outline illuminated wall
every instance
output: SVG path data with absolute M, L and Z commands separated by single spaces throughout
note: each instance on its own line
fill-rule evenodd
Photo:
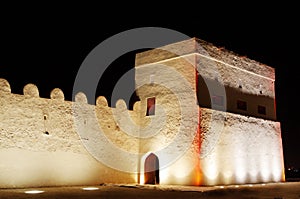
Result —
M 196 38 L 136 54 L 135 73 L 136 91 L 141 100 L 134 104 L 133 110 L 128 110 L 125 101 L 117 100 L 116 108 L 108 107 L 106 99 L 101 96 L 97 98 L 96 105 L 88 104 L 84 93 L 77 93 L 74 101 L 65 101 L 63 92 L 56 87 L 50 94 L 50 98 L 40 98 L 37 86 L 32 84 L 25 85 L 23 95 L 11 93 L 10 84 L 4 79 L 0 79 L 0 188 L 15 187 L 73 185 L 91 185 L 103 183 L 145 183 L 146 168 L 157 168 L 155 178 L 159 177 L 159 184 L 206 185 L 255 183 L 260 182 L 275 182 L 284 181 L 284 169 L 280 123 L 276 121 L 275 93 L 274 89 L 275 79 L 275 71 L 270 67 L 220 48 Z M 235 107 L 238 99 L 247 100 L 249 107 L 245 110 L 240 110 Z M 267 108 L 265 114 L 257 113 L 257 101 Z M 213 96 L 223 96 L 224 104 L 217 100 L 215 105 Z M 150 159 L 157 161 L 148 163 Z M 159 167 L 153 167 L 154 162 Z
M 143 85 L 137 92 L 141 100 L 141 107 L 145 107 L 141 116 L 142 120 L 156 120 L 155 124 L 166 124 L 162 130 L 153 130 L 160 133 L 155 136 L 156 140 L 141 144 L 140 152 L 146 156 L 151 152 L 160 151 L 162 147 L 168 147 L 166 139 L 176 135 L 176 128 L 184 130 L 180 133 L 187 139 L 182 139 L 177 145 L 185 143 L 191 145 L 181 156 L 166 167 L 161 168 L 161 182 L 167 184 L 187 184 L 200 185 L 237 184 L 267 182 L 277 182 L 284 181 L 284 167 L 280 123 L 276 121 L 275 92 L 275 72 L 273 68 L 246 57 L 242 57 L 226 49 L 217 47 L 212 44 L 196 38 L 179 42 L 137 54 L 136 59 L 136 86 Z M 148 97 L 155 97 L 161 111 L 154 116 L 145 116 L 146 108 L 146 102 Z M 178 122 L 184 118 L 179 110 L 187 110 L 196 114 L 192 117 L 200 120 L 188 121 L 183 124 Z M 197 96 L 199 110 L 194 112 L 194 96 L 188 93 L 189 90 Z M 248 105 L 244 110 L 237 107 L 237 100 L 245 101 Z M 163 161 L 173 153 L 169 152 L 157 156 Z M 174 154 L 182 149 L 175 144 L 171 145 Z M 214 101 L 213 97 L 222 97 L 221 103 Z M 165 121 L 163 116 L 172 117 L 170 121 Z M 258 111 L 258 106 L 262 106 L 264 111 Z M 142 159 L 140 168 L 144 167 L 144 159 Z M 190 86 L 185 86 L 187 81 Z M 195 130 L 195 125 L 200 128 Z M 199 169 L 194 168 L 195 164 Z
M 280 123 L 268 120 L 217 111 L 203 108 L 201 111 L 201 139 L 200 162 L 201 171 L 203 178 L 202 180 L 204 185 L 229 184 L 239 184 L 265 182 L 279 182 L 284 181 L 284 166 L 283 159 L 282 142 L 280 130 Z
M 196 81 L 195 77 L 196 73 L 195 69 L 192 64 L 194 59 L 193 55 L 182 58 L 178 57 L 173 59 L 157 62 L 147 63 L 147 59 L 143 61 L 137 57 L 136 74 L 135 80 L 137 88 L 137 93 L 141 101 L 140 118 L 141 126 L 140 131 L 139 150 L 142 155 L 140 166 L 140 183 L 144 183 L 143 174 L 144 176 L 145 159 L 150 152 L 155 154 L 159 160 L 160 184 L 175 184 L 194 185 L 199 184 L 199 178 L 195 178 L 199 173 L 199 135 L 198 131 L 199 117 L 199 110 L 196 97 Z M 155 113 L 152 115 L 147 115 L 147 101 L 155 96 Z
M 100 142 L 97 137 L 91 137 L 91 135 L 101 135 L 116 146 L 133 153 L 137 153 L 137 141 L 128 137 L 118 126 L 117 122 L 126 119 L 121 116 L 124 111 L 124 107 L 122 101 L 118 101 L 116 109 L 108 107 L 105 97 L 99 97 L 96 106 L 87 104 L 85 95 L 79 92 L 76 97 L 76 102 L 65 101 L 63 93 L 60 89 L 54 89 L 51 93 L 51 99 L 40 98 L 37 87 L 33 84 L 29 84 L 24 87 L 24 95 L 15 94 L 11 93 L 9 84 L 5 79 L 0 79 L 0 163 L 0 188 L 15 187 L 46 186 L 73 185 L 92 185 L 106 182 L 116 183 L 127 182 L 132 183 L 137 182 L 136 174 L 115 169 L 117 165 L 106 163 L 107 158 L 113 159 L 120 165 L 120 154 L 114 153 L 104 144 L 104 139 Z M 126 113 L 131 114 L 132 118 L 136 117 L 132 111 L 128 111 L 125 106 Z M 97 159 L 92 155 L 95 151 L 100 152 Z M 138 157 L 135 162 L 132 163 L 131 167 L 136 168 Z M 113 111 L 119 118 L 113 119 Z M 96 142 L 82 143 L 94 140 Z

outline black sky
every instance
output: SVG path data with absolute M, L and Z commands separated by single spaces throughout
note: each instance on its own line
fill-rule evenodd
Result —
M 167 28 L 178 31 L 192 37 L 197 37 L 212 43 L 275 68 L 276 78 L 276 90 L 277 118 L 281 123 L 285 162 L 286 167 L 293 166 L 300 168 L 299 148 L 300 128 L 298 124 L 299 100 L 299 68 L 298 57 L 299 38 L 298 33 L 299 19 L 293 5 L 271 5 L 263 7 L 260 5 L 250 6 L 246 3 L 230 9 L 219 6 L 217 10 L 211 5 L 207 7 L 189 4 L 183 5 L 179 10 L 169 9 L 146 10 L 137 9 L 129 10 L 125 9 L 122 13 L 116 12 L 113 7 L 108 8 L 104 6 L 92 7 L 84 7 L 74 10 L 69 7 L 58 8 L 54 6 L 50 8 L 46 6 L 29 10 L 20 8 L 7 13 L 2 13 L 0 19 L 0 77 L 8 80 L 12 88 L 12 92 L 21 94 L 24 86 L 28 83 L 33 83 L 38 86 L 41 97 L 49 97 L 51 89 L 60 88 L 64 91 L 66 99 L 71 100 L 72 88 L 78 70 L 81 64 L 90 51 L 107 38 L 126 30 L 142 27 L 158 27 Z M 100 90 L 97 94 L 109 96 L 115 82 L 125 72 L 134 66 L 134 56 L 132 54 L 122 58 L 112 65 L 106 73 L 108 78 L 103 78 L 99 84 Z M 104 13 L 105 9 L 109 13 Z

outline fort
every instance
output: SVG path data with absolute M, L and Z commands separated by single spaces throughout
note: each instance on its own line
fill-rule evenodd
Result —
M 128 110 L 125 100 L 118 100 L 115 107 L 109 107 L 106 98 L 100 95 L 94 104 L 88 104 L 86 95 L 82 92 L 76 94 L 74 101 L 64 100 L 64 93 L 58 88 L 53 88 L 49 99 L 39 97 L 38 85 L 30 84 L 24 85 L 23 94 L 11 93 L 10 83 L 4 79 L 0 79 L 0 188 L 77 185 L 92 185 L 104 183 L 169 184 L 190 185 L 202 185 L 211 186 L 216 185 L 277 182 L 285 181 L 282 143 L 280 123 L 276 119 L 275 86 L 275 70 L 271 67 L 223 48 L 219 48 L 210 43 L 197 38 L 186 40 L 138 53 L 135 62 L 135 74 L 136 92 L 140 99 L 133 105 L 133 110 Z

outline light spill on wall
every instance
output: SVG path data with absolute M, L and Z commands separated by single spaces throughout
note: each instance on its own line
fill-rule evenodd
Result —
M 150 119 L 155 122 L 152 127 L 150 122 L 147 123 L 151 128 L 147 135 L 155 133 L 150 139 L 142 139 L 140 142 L 140 152 L 148 155 L 150 150 L 158 156 L 160 163 L 160 184 L 199 185 L 201 178 L 199 170 L 199 139 L 197 129 L 199 125 L 198 114 L 199 116 L 199 109 L 196 102 L 195 87 L 195 69 L 192 64 L 194 60 L 194 55 L 181 58 L 177 58 L 157 63 L 156 62 L 142 65 L 136 67 L 136 79 L 137 93 L 140 97 L 142 106 L 146 107 L 147 98 L 156 96 L 156 114 L 150 117 L 141 116 L 141 121 L 146 121 Z M 141 161 L 140 172 L 141 170 L 140 183 L 144 183 L 144 163 L 145 155 Z M 152 83 L 148 85 L 149 79 L 144 77 L 152 77 L 155 73 L 155 79 L 152 78 Z M 163 128 L 156 128 L 163 124 Z M 141 133 L 145 132 L 142 128 Z
M 63 91 L 57 89 L 52 91 L 49 99 L 39 98 L 39 92 L 35 85 L 31 84 L 24 86 L 24 95 L 18 95 L 10 94 L 11 90 L 7 81 L 0 79 L 0 120 L 1 160 L 0 165 L 3 172 L 0 177 L 0 187 L 26 186 L 86 184 L 91 183 L 110 182 L 137 183 L 137 173 L 140 172 L 140 182 L 144 184 L 143 171 L 145 159 L 152 150 L 157 156 L 161 164 L 160 171 L 160 184 L 208 185 L 225 184 L 236 184 L 277 181 L 284 180 L 284 174 L 283 157 L 279 123 L 235 114 L 227 114 L 224 128 L 220 130 L 223 121 L 222 116 L 212 124 L 210 120 L 211 110 L 203 109 L 200 126 L 201 137 L 196 136 L 191 145 L 191 139 L 199 126 L 198 116 L 191 107 L 194 103 L 195 92 L 191 97 L 187 97 L 187 89 L 196 92 L 196 81 L 194 68 L 188 65 L 195 65 L 195 60 L 201 59 L 201 63 L 206 59 L 211 61 L 220 60 L 217 65 L 221 67 L 226 81 L 230 87 L 236 86 L 236 77 L 243 74 L 244 91 L 256 95 L 258 92 L 257 88 L 262 89 L 272 85 L 264 94 L 274 98 L 274 72 L 272 68 L 262 67 L 257 63 L 250 60 L 238 58 L 222 51 L 214 52 L 213 48 L 206 44 L 206 50 L 212 53 L 213 59 L 203 56 L 194 56 L 196 40 L 191 40 L 187 46 L 190 50 L 184 51 L 192 54 L 183 54 L 185 58 L 172 57 L 169 61 L 164 61 L 166 54 L 153 54 L 152 59 L 171 67 L 169 69 L 152 65 L 148 68 L 143 65 L 136 72 L 136 80 L 137 86 L 142 85 L 150 86 L 138 89 L 142 102 L 132 111 L 127 111 L 126 103 L 120 102 L 116 109 L 107 106 L 107 101 L 101 97 L 97 98 L 96 106 L 87 104 L 86 96 L 82 93 L 75 98 L 75 102 L 64 101 Z M 108 138 L 106 143 L 111 143 L 123 152 L 130 152 L 136 157 L 141 153 L 145 154 L 141 159 L 135 157 L 131 162 L 123 163 L 126 158 L 112 150 L 108 149 L 105 145 L 99 146 L 99 136 L 89 137 L 98 133 L 97 124 L 101 126 L 103 134 L 101 138 Z M 145 98 L 154 96 L 157 100 L 157 110 L 153 120 L 140 117 L 144 109 L 136 110 L 139 105 L 145 107 Z M 74 124 L 74 113 L 72 107 L 74 103 L 79 104 L 81 114 L 78 123 Z M 138 139 L 130 134 L 141 136 L 139 127 L 150 127 L 143 131 L 145 138 L 155 129 L 155 135 L 148 139 Z M 202 75 L 209 76 L 208 72 L 216 73 L 209 64 L 205 64 L 199 68 Z M 253 78 L 248 78 L 249 71 L 261 73 Z M 97 161 L 85 150 L 94 152 L 99 155 Z M 257 82 L 261 83 L 261 75 L 268 78 L 261 86 L 257 87 Z M 129 174 L 116 169 L 122 167 L 133 172 Z M 147 64 L 151 63 L 151 56 L 143 56 Z M 162 106 L 166 106 L 166 117 L 162 117 Z M 75 124 L 83 133 L 77 135 Z M 89 148 L 84 148 L 83 143 L 92 143 Z M 160 153 L 156 151 L 166 149 L 170 142 L 172 146 Z M 183 84 L 178 80 L 187 79 L 187 84 Z M 185 103 L 173 103 L 184 98 Z M 172 158 L 179 151 L 180 157 Z M 92 119 L 95 115 L 90 114 L 96 110 L 96 118 Z M 138 124 L 136 129 L 132 124 Z M 152 85 L 148 85 L 149 78 Z M 180 51 L 185 48 L 177 48 Z M 111 164 L 106 165 L 107 161 Z
M 12 148 L 8 149 L 1 149 L 0 155 L 1 159 L 1 163 L 0 186 L 5 188 L 12 187 L 49 186 L 70 185 L 89 184 L 93 184 L 96 182 L 100 183 L 99 177 L 101 166 L 91 158 L 86 155 L 66 152 L 40 152 L 21 149 L 15 149 Z
M 208 185 L 223 184 L 240 184 L 266 182 L 279 182 L 284 180 L 284 173 L 283 175 L 284 166 L 282 161 L 283 157 L 281 136 L 279 123 L 262 119 L 248 117 L 240 115 L 227 113 L 226 118 L 226 124 L 219 139 L 218 143 L 210 153 L 200 159 L 202 171 L 204 178 L 204 184 Z M 212 110 L 202 109 L 202 114 L 211 114 Z M 202 121 L 201 125 L 205 126 L 207 121 Z M 206 134 L 210 132 L 202 132 Z
M 198 158 L 194 156 L 189 152 L 187 152 L 191 154 L 186 154 L 176 161 L 166 167 L 164 167 L 160 168 L 160 184 L 166 184 L 191 185 L 200 185 L 200 179 L 199 164 L 197 159 Z
M 91 109 L 96 110 L 102 125 L 105 129 L 106 136 L 110 137 L 112 142 L 116 142 L 116 146 L 123 146 L 124 150 L 135 150 L 134 145 L 131 144 L 131 140 L 120 130 L 116 126 L 116 124 L 112 118 L 112 112 L 110 107 L 106 106 L 104 100 L 100 97 L 97 101 L 97 106 L 87 104 L 84 94 L 78 95 L 74 102 L 64 100 L 63 93 L 60 89 L 55 89 L 51 92 L 50 99 L 44 98 L 40 98 L 37 87 L 33 84 L 29 84 L 24 87 L 24 95 L 12 94 L 8 81 L 0 79 L 0 149 L 1 147 L 0 156 L 0 188 L 39 186 L 83 185 L 99 184 L 105 182 L 117 183 L 126 182 L 132 183 L 137 182 L 136 173 L 128 173 L 116 170 L 107 165 L 103 162 L 97 161 L 85 148 L 74 124 L 74 113 L 72 107 L 74 103 L 81 103 L 86 109 L 86 118 L 80 120 L 82 129 L 91 131 L 97 134 L 97 128 L 89 128 L 92 124 L 89 118 L 95 115 L 89 115 Z M 107 132 L 115 132 L 114 136 Z

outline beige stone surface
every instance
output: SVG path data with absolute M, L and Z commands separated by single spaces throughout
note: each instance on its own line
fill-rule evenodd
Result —
M 200 160 L 201 170 L 203 174 L 203 184 L 207 185 L 222 184 L 238 184 L 264 182 L 279 182 L 284 181 L 284 171 L 283 156 L 282 141 L 280 127 L 280 123 L 278 122 L 240 115 L 238 114 L 226 113 L 209 109 L 201 108 L 200 139 L 201 139 Z
M 118 129 L 114 121 L 112 112 L 109 107 L 102 107 L 86 104 L 85 96 L 82 93 L 77 96 L 78 103 L 62 100 L 63 93 L 59 90 L 53 91 L 58 92 L 51 99 L 41 98 L 37 96 L 38 90 L 35 85 L 29 84 L 24 89 L 24 95 L 14 94 L 6 91 L 0 93 L 0 156 L 1 160 L 0 165 L 1 172 L 0 179 L 0 187 L 48 186 L 65 185 L 72 185 L 91 184 L 107 182 L 136 182 L 137 180 L 133 173 L 129 173 L 115 169 L 113 165 L 109 165 L 102 156 L 108 154 L 106 150 L 100 151 L 98 159 L 91 153 L 91 149 L 98 150 L 106 146 L 98 146 L 99 142 L 91 143 L 85 143 L 85 141 L 93 137 L 86 137 L 85 131 L 89 131 L 92 134 L 105 134 L 114 145 L 121 148 L 126 151 L 137 153 L 137 142 L 132 141 L 127 134 Z M 118 157 L 114 154 L 110 154 L 110 159 L 117 161 Z M 99 123 L 102 128 L 98 128 Z M 93 123 L 96 119 L 97 124 Z M 75 107 L 81 107 L 77 110 Z
M 213 45 L 200 39 L 194 38 L 156 49 L 136 54 L 135 79 L 136 91 L 141 100 L 135 103 L 132 110 L 128 110 L 125 101 L 121 99 L 117 101 L 115 108 L 109 107 L 106 98 L 99 95 L 94 106 L 88 103 L 85 93 L 77 93 L 74 101 L 65 101 L 63 92 L 57 87 L 50 92 L 50 99 L 39 97 L 38 87 L 33 84 L 24 85 L 24 95 L 11 93 L 10 84 L 4 79 L 0 79 L 0 188 L 40 186 L 83 185 L 106 183 L 144 183 L 144 171 L 146 158 L 152 153 L 156 155 L 159 161 L 160 184 L 196 185 L 238 184 L 264 182 L 278 182 L 284 180 L 284 172 L 280 123 L 276 121 L 275 92 L 274 94 L 275 74 L 274 69 L 258 62 Z M 222 95 L 227 102 L 224 111 L 209 108 L 211 101 L 210 95 Z M 147 98 L 155 97 L 155 115 L 146 116 Z M 236 99 L 246 100 L 248 104 L 247 111 L 236 110 Z M 264 105 L 267 111 L 265 115 L 258 115 L 257 105 Z M 213 84 L 208 95 L 203 91 Z
M 181 41 L 168 45 L 162 47 L 137 54 L 135 63 L 136 67 L 146 64 L 158 62 L 164 60 L 182 56 L 191 54 L 195 53 L 226 64 L 231 66 L 251 72 L 275 80 L 275 72 L 274 68 L 260 62 L 236 53 L 223 47 L 218 47 L 211 43 L 198 38 L 192 38 L 187 40 Z
M 199 139 L 198 135 L 199 113 L 196 96 L 196 72 L 194 64 L 195 58 L 193 54 L 185 57 L 171 59 L 164 61 L 151 63 L 136 67 L 136 77 L 137 93 L 141 100 L 141 107 L 144 107 L 141 117 L 142 126 L 146 126 L 146 128 L 141 127 L 140 132 L 142 134 L 154 135 L 148 138 L 140 140 L 140 152 L 146 154 L 150 151 L 155 153 L 158 157 L 160 162 L 160 184 L 185 184 L 192 185 L 199 184 L 199 153 Z M 156 97 L 155 115 L 151 116 L 145 116 L 148 97 Z

